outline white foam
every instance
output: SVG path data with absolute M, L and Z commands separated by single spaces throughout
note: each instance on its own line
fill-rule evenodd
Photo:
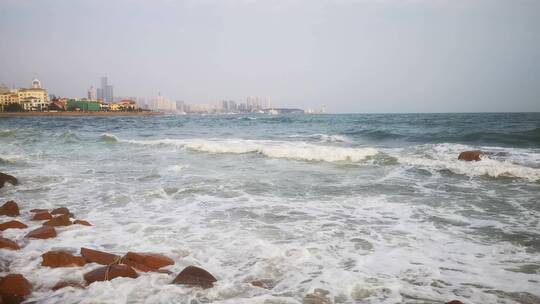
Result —
M 113 134 L 107 133 L 105 133 L 100 136 L 100 140 L 106 142 L 118 142 L 119 140 L 119 138 Z
M 504 159 L 497 159 L 488 155 L 483 155 L 481 161 L 473 162 L 462 161 L 457 159 L 457 157 L 461 151 L 470 150 L 476 148 L 467 146 L 455 144 L 440 144 L 436 145 L 429 145 L 421 146 L 419 150 L 411 154 L 406 153 L 402 154 L 394 155 L 400 163 L 436 170 L 449 170 L 455 173 L 471 176 L 510 177 L 526 179 L 532 181 L 540 180 L 540 169 L 529 167 L 516 162 L 512 155 L 512 151 L 509 149 L 509 156 Z M 489 151 L 489 148 L 485 148 L 484 151 Z
M 324 161 L 329 162 L 346 161 L 357 162 L 365 159 L 378 153 L 376 149 L 368 147 L 363 148 L 341 147 L 325 145 L 318 145 L 302 142 L 279 141 L 267 140 L 221 139 L 165 139 L 161 140 L 126 140 L 126 142 L 145 145 L 171 145 L 196 151 L 219 154 L 222 153 L 239 154 L 250 153 L 256 153 L 273 158 L 283 158 L 310 161 Z
M 347 137 L 343 135 L 337 134 L 330 135 L 326 134 L 318 133 L 316 134 L 304 135 L 300 134 L 296 134 L 288 136 L 290 138 L 309 138 L 318 139 L 322 142 L 335 142 L 352 143 L 352 141 Z

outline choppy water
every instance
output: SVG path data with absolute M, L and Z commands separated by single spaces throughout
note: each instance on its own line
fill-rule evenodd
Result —
M 36 287 L 31 299 L 46 303 L 300 303 L 304 295 L 316 288 L 326 289 L 335 303 L 441 303 L 457 298 L 469 303 L 540 303 L 540 114 L 452 114 L 273 116 L 76 117 L 0 118 L 0 170 L 17 176 L 22 184 L 0 190 L 0 200 L 16 199 L 24 209 L 68 206 L 78 217 L 94 223 L 93 228 L 76 225 L 61 229 L 56 239 L 26 241 L 23 237 L 28 230 L 7 230 L 2 234 L 26 246 L 18 252 L 0 250 L 1 258 L 11 271 L 23 273 Z M 60 278 L 77 280 L 95 264 L 78 269 L 48 269 L 39 266 L 41 253 L 54 248 L 78 249 L 84 246 L 122 254 L 128 250 L 162 252 L 178 261 L 171 269 L 175 274 L 188 265 L 200 265 L 219 279 L 215 287 L 204 291 L 170 284 L 174 276 L 162 274 L 143 274 L 137 280 L 123 279 L 93 284 L 84 291 L 68 288 L 53 292 L 49 290 Z M 488 154 L 483 161 L 469 163 L 456 160 L 459 151 L 479 148 Z M 253 279 L 272 280 L 273 290 L 258 289 L 246 283 Z M 28 223 L 28 212 L 19 218 Z

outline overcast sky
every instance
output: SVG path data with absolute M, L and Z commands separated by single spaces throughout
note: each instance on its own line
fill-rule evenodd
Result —
M 540 111 L 540 0 L 410 0 L 406 1 L 374 0 L 239 1 L 91 0 L 0 0 L 0 82 L 12 87 L 26 86 L 37 76 L 49 92 L 61 96 L 84 97 L 90 85 L 99 86 L 99 77 L 106 75 L 114 86 L 115 95 L 150 97 L 160 92 L 171 99 L 194 103 L 216 103 L 224 99 L 242 101 L 249 95 L 272 97 L 274 105 L 293 107 L 317 107 L 325 103 L 330 112 L 401 112 Z

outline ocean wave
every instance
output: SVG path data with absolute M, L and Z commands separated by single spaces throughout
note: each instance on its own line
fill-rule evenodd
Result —
M 422 149 L 413 155 L 398 155 L 396 157 L 400 163 L 429 169 L 440 170 L 448 170 L 454 173 L 473 177 L 480 176 L 487 176 L 495 178 L 504 177 L 525 179 L 531 181 L 540 181 L 540 169 L 531 167 L 515 162 L 511 151 L 504 153 L 505 158 L 500 159 L 494 158 L 501 152 L 496 152 L 484 151 L 488 152 L 482 156 L 482 160 L 477 162 L 469 162 L 458 160 L 457 157 L 461 151 L 470 150 L 475 149 L 467 146 L 456 144 L 438 144 L 436 145 L 427 145 L 426 149 Z
M 15 130 L 11 130 L 7 129 L 5 130 L 0 130 L 0 137 L 8 137 L 12 136 L 16 134 L 16 131 Z
M 305 138 L 316 139 L 322 142 L 335 142 L 352 143 L 352 142 L 347 136 L 343 135 L 336 134 L 332 135 L 322 134 L 314 134 L 308 135 L 297 134 L 288 136 L 290 138 Z
M 105 133 L 99 137 L 99 141 L 106 142 L 119 142 L 119 138 L 113 134 Z
M 226 139 L 165 139 L 161 140 L 126 140 L 125 142 L 136 144 L 149 145 L 171 145 L 196 151 L 217 154 L 225 153 L 230 154 L 237 154 L 254 153 L 263 155 L 272 158 L 282 158 L 309 161 L 318 161 L 333 162 L 344 161 L 357 162 L 378 154 L 378 150 L 369 147 L 361 148 L 341 147 L 322 145 L 318 145 L 301 142 L 262 140 Z
M 62 133 L 57 136 L 57 138 L 65 142 L 66 143 L 75 143 L 80 141 L 79 137 L 73 132 L 71 131 L 67 131 L 63 133 Z

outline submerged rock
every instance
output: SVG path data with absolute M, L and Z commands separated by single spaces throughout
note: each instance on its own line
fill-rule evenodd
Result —
M 84 278 L 87 283 L 90 284 L 97 281 L 107 281 L 119 277 L 137 278 L 138 276 L 134 269 L 127 265 L 108 265 L 110 266 L 101 267 L 85 274 L 84 273 Z
M 42 255 L 42 266 L 53 267 L 51 268 L 62 267 L 71 267 L 84 266 L 86 263 L 86 259 L 80 256 L 75 256 L 70 253 L 66 251 L 60 250 L 55 251 L 51 251 L 47 252 Z
M 29 211 L 33 213 L 42 212 L 47 212 L 50 210 L 46 209 L 41 209 L 37 208 L 39 209 L 32 209 Z
M 481 155 L 483 155 L 483 152 L 481 151 L 463 151 L 465 152 L 461 152 L 458 157 L 458 160 L 469 161 L 480 161 L 481 159 Z
M 156 270 L 162 267 L 175 264 L 174 260 L 171 259 L 163 255 L 154 253 L 142 253 L 128 252 L 124 257 L 124 262 L 128 261 L 132 261 L 138 264 L 143 265 L 151 269 Z
M 250 282 L 251 285 L 257 287 L 266 289 L 270 290 L 273 289 L 274 285 L 275 284 L 273 280 L 265 279 L 258 279 Z
M 28 233 L 25 237 L 30 238 L 44 239 L 53 238 L 57 236 L 56 229 L 50 226 L 43 226 Z
M 42 220 L 48 220 L 52 219 L 52 215 L 47 211 L 38 211 L 40 212 L 35 212 L 33 218 L 31 219 L 35 221 Z
M 13 176 L 0 172 L 0 188 L 2 188 L 5 184 L 7 182 L 11 183 L 12 185 L 16 185 L 18 184 L 18 180 Z
M 13 220 L 11 221 L 5 222 L 0 224 L 0 231 L 3 231 L 9 229 L 24 229 L 29 227 L 20 221 Z
M 4 238 L 0 236 L 0 249 L 2 248 L 7 249 L 14 250 L 18 250 L 21 248 L 15 242 L 6 238 Z
M 452 300 L 452 301 L 445 303 L 448 304 L 464 304 L 464 303 L 458 300 Z
M 31 292 L 32 286 L 29 281 L 20 274 L 8 274 L 8 275 L 0 279 L 0 293 L 3 297 L 4 295 L 8 296 L 28 296 Z
M 76 220 L 72 223 L 75 224 L 76 224 L 88 226 L 92 226 L 88 221 L 82 220 Z
M 19 208 L 17 203 L 13 201 L 8 201 L 0 207 L 0 215 L 4 215 L 13 217 L 18 216 L 20 215 Z
M 332 300 L 326 296 L 330 293 L 328 291 L 324 289 L 316 288 L 313 293 L 310 293 L 305 296 L 302 302 L 304 304 L 331 304 Z
M 81 248 L 80 252 L 83 258 L 84 257 L 88 262 L 92 262 L 104 265 L 107 265 L 119 262 L 121 258 L 120 256 L 113 254 L 86 248 Z
M 48 226 L 68 226 L 72 224 L 67 214 L 61 214 L 63 215 L 56 216 L 44 223 L 43 224 L 43 225 Z
M 60 208 L 53 209 L 51 212 L 52 215 L 68 215 L 70 217 L 74 217 L 74 215 L 70 212 L 68 208 L 64 207 L 60 207 Z
M 194 286 L 198 286 L 204 288 L 204 289 L 213 287 L 213 283 L 218 281 L 217 279 L 207 271 L 201 268 L 194 266 L 188 266 L 181 271 L 173 281 L 172 283 L 176 284 L 180 284 Z
M 81 282 L 73 281 L 60 281 L 52 287 L 52 290 L 55 291 L 66 287 L 70 287 L 84 289 L 85 287 Z

